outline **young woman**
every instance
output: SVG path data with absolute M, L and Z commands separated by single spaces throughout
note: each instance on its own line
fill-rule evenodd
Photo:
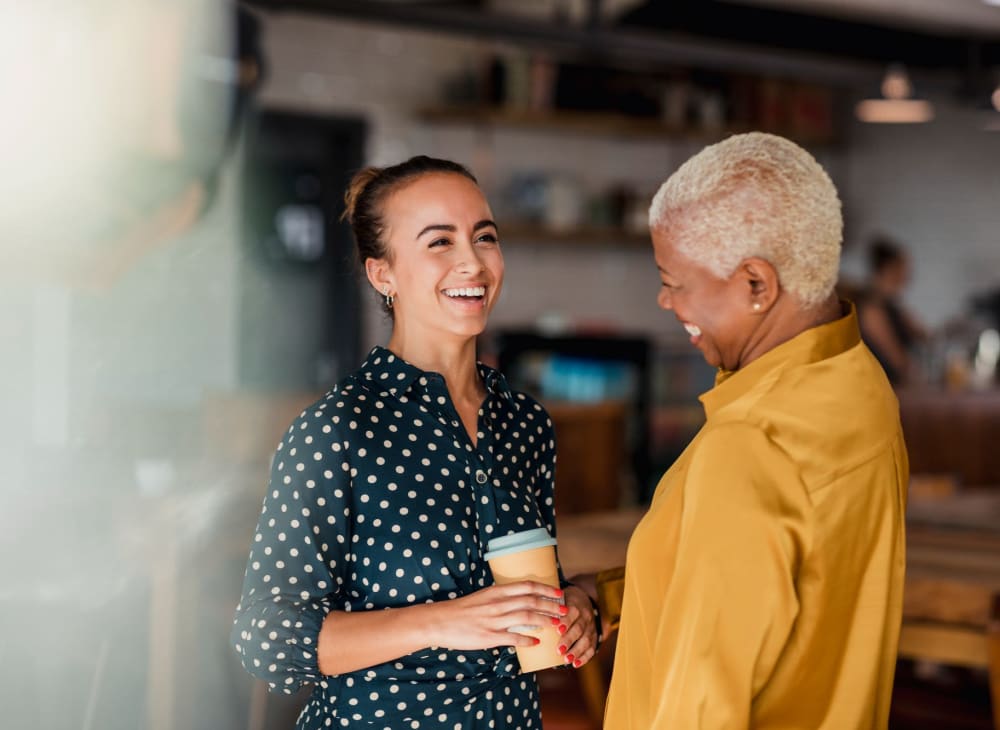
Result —
M 431 728 L 541 728 L 538 694 L 533 675 L 521 675 L 513 647 L 533 644 L 537 639 L 508 631 L 515 625 L 540 625 L 562 634 L 566 663 L 578 666 L 592 658 L 597 640 L 592 603 L 580 589 L 565 583 L 562 590 L 531 582 L 496 587 L 483 555 L 490 538 L 540 526 L 555 534 L 553 503 L 555 448 L 552 424 L 541 406 L 522 393 L 513 392 L 499 373 L 476 362 L 476 342 L 502 289 L 504 269 L 496 222 L 473 176 L 462 165 L 418 156 L 395 166 L 358 172 L 347 191 L 347 213 L 367 276 L 394 322 L 388 347 L 375 347 L 363 365 L 297 418 L 279 446 L 250 558 L 232 637 L 248 671 L 286 693 L 312 682 L 316 687 L 297 724 L 301 730 L 332 727 Z

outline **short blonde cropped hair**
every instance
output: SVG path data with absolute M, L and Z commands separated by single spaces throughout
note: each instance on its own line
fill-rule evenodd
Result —
M 786 138 L 757 132 L 736 135 L 706 148 L 683 164 L 657 191 L 649 211 L 649 227 L 672 236 L 680 252 L 722 278 L 728 277 L 748 257 L 762 257 L 775 267 L 782 287 L 794 295 L 808 308 L 819 304 L 832 293 L 838 276 L 843 226 L 840 200 L 830 177 L 809 153 Z

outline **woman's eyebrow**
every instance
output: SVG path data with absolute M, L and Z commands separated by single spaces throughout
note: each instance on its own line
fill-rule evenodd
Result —
M 418 239 L 428 232 L 438 231 L 442 231 L 454 233 L 457 232 L 457 227 L 452 224 L 430 224 L 422 229 L 416 236 Z M 492 219 L 483 219 L 474 224 L 473 229 L 474 232 L 483 228 L 492 227 L 499 231 L 497 224 Z
M 416 238 L 422 237 L 425 233 L 433 231 L 443 231 L 455 233 L 457 230 L 456 226 L 449 224 L 431 224 L 422 229 L 418 234 Z

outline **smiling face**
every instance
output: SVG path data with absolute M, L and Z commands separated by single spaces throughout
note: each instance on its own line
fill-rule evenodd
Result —
M 737 370 L 744 361 L 752 332 L 756 328 L 759 317 L 753 313 L 751 302 L 753 286 L 742 267 L 727 278 L 720 278 L 678 251 L 674 236 L 681 235 L 675 230 L 671 232 L 655 229 L 651 233 L 656 263 L 661 277 L 661 288 L 657 298 L 658 305 L 665 310 L 671 310 L 687 331 L 692 344 L 697 347 L 710 365 L 728 370 Z
M 479 187 L 465 176 L 451 173 L 428 173 L 410 181 L 387 197 L 383 211 L 389 255 L 386 259 L 369 259 L 366 266 L 371 283 L 382 294 L 387 289 L 394 297 L 395 326 L 411 335 L 474 337 L 484 330 L 490 313 L 500 293 L 504 274 L 504 264 L 491 211 Z

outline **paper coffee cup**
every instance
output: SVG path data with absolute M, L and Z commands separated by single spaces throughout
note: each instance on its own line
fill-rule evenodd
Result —
M 489 540 L 485 557 L 488 562 L 496 584 L 503 585 L 526 580 L 547 584 L 559 588 L 559 579 L 555 551 L 556 540 L 542 527 Z M 565 665 L 565 660 L 558 650 L 560 635 L 550 624 L 548 618 L 539 614 L 540 626 L 513 626 L 510 630 L 539 639 L 540 643 L 534 646 L 515 647 L 522 672 L 531 672 L 550 667 Z

